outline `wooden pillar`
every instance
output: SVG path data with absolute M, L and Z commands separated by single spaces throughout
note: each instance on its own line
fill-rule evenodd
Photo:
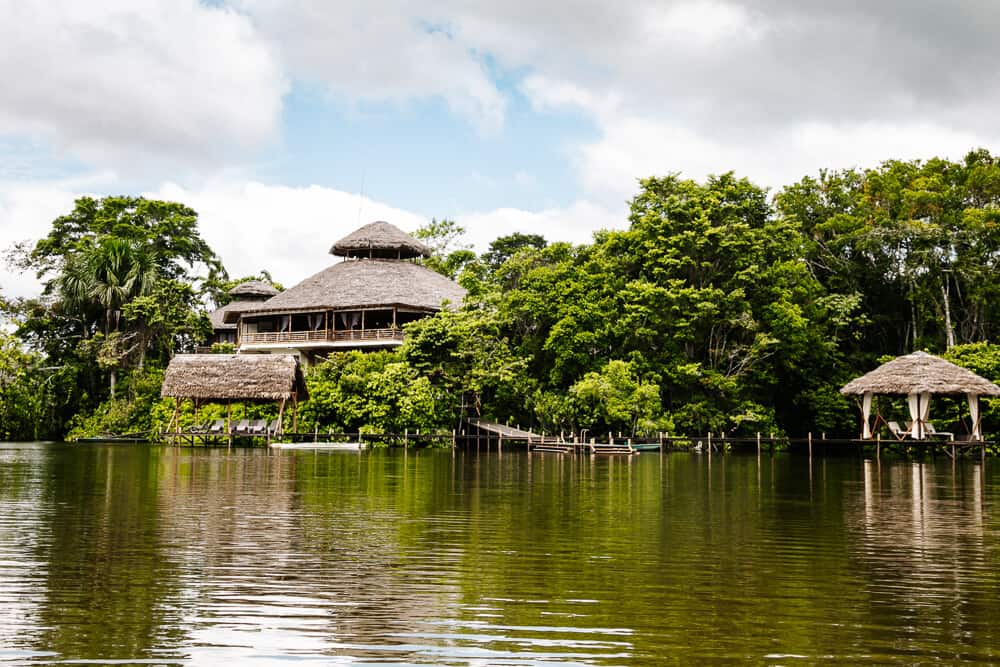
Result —
M 176 444 L 176 433 L 178 429 L 179 412 L 180 408 L 179 398 L 175 396 L 174 401 L 175 407 L 173 416 L 171 420 L 171 425 L 170 429 L 171 435 L 171 444 Z
M 278 417 L 279 425 L 279 430 L 283 432 L 283 413 L 285 409 L 286 399 L 282 398 L 279 405 L 279 413 Z

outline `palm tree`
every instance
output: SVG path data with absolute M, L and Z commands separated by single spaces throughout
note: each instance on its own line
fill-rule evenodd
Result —
M 142 243 L 114 237 L 107 237 L 94 244 L 88 245 L 70 257 L 57 281 L 57 286 L 65 308 L 83 315 L 91 313 L 98 307 L 102 313 L 102 327 L 105 337 L 119 331 L 122 308 L 132 299 L 152 292 L 159 278 L 159 271 L 154 252 Z M 116 369 L 112 367 L 110 373 L 110 391 L 112 399 L 115 395 Z

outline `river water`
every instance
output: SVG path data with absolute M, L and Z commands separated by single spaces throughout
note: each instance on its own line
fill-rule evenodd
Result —
M 1000 464 L 996 460 L 919 463 L 780 455 L 772 457 L 645 453 L 630 460 L 533 454 L 424 451 L 319 452 L 169 448 L 126 445 L 0 444 L 0 664 L 75 663 L 286 665 L 295 660 L 323 664 L 578 665 L 745 662 L 758 664 L 1000 662 Z

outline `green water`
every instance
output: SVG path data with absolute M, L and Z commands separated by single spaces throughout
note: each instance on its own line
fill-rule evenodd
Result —
M 304 659 L 318 664 L 585 665 L 746 662 L 758 664 L 1000 662 L 1000 476 L 997 462 L 876 463 L 855 458 L 757 457 L 645 453 L 628 461 L 503 452 L 286 452 L 0 443 L 0 663 L 25 664 L 87 661 L 158 664 L 281 664 Z

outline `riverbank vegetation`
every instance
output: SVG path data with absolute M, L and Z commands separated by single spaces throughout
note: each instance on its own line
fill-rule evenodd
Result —
M 300 428 L 352 430 L 452 429 L 461 416 L 478 416 L 556 431 L 774 432 L 855 435 L 858 408 L 837 389 L 884 358 L 920 349 L 938 353 L 995 381 L 1000 380 L 1000 272 L 1000 158 L 978 149 L 961 160 L 889 161 L 868 170 L 824 171 L 772 193 L 731 173 L 696 182 L 672 175 L 641 180 L 623 231 L 599 231 L 589 245 L 549 243 L 539 234 L 498 237 L 481 256 L 462 243 L 460 221 L 435 221 L 418 233 L 437 253 L 427 265 L 458 280 L 470 293 L 461 307 L 408 325 L 404 346 L 392 352 L 336 354 L 308 374 L 311 399 L 301 408 Z M 84 198 L 35 245 L 13 250 L 13 259 L 42 278 L 46 291 L 37 299 L 2 302 L 16 333 L 0 338 L 0 438 L 52 438 L 103 431 L 155 430 L 166 413 L 157 392 L 169 355 L 192 349 L 208 332 L 205 308 L 222 302 L 228 274 L 198 232 L 196 213 L 181 204 L 116 197 L 97 200 Z M 1000 411 L 985 408 L 985 432 L 1000 430 Z M 959 421 L 960 412 L 943 402 L 943 414 Z

